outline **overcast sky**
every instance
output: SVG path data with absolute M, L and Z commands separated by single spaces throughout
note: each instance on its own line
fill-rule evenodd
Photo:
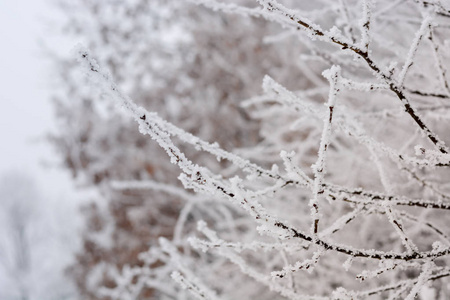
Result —
M 53 113 L 49 98 L 51 88 L 50 83 L 51 70 L 47 59 L 44 54 L 43 44 L 59 52 L 70 51 L 71 43 L 58 37 L 51 28 L 58 25 L 57 13 L 48 0 L 0 0 L 0 136 L 1 140 L 0 153 L 0 173 L 13 169 L 29 172 L 38 179 L 38 184 L 45 193 L 56 195 L 68 192 L 69 186 L 68 174 L 55 168 L 43 167 L 44 163 L 56 164 L 54 153 L 44 139 L 44 135 L 53 128 Z
M 29 277 L 33 299 L 39 299 L 42 295 L 46 297 L 55 292 L 55 283 L 62 293 L 72 293 L 69 281 L 62 276 L 64 269 L 73 258 L 72 254 L 78 246 L 76 233 L 81 223 L 81 218 L 77 207 L 86 197 L 75 191 L 71 184 L 69 173 L 57 166 L 57 157 L 44 138 L 54 127 L 52 106 L 50 101 L 52 69 L 43 49 L 47 47 L 59 53 L 68 53 L 76 42 L 57 37 L 55 29 L 61 26 L 61 19 L 49 0 L 0 0 L 0 177 L 11 170 L 23 172 L 35 179 L 38 190 L 35 200 L 39 199 L 39 224 L 46 233 L 39 244 L 33 244 L 33 257 L 39 254 Z M 0 195 L 0 205 L 5 200 L 7 195 Z M 7 270 L 6 275 L 0 268 L 0 275 L 11 277 Z

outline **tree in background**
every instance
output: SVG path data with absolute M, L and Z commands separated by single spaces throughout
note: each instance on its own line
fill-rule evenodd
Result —
M 211 63 L 221 62 L 217 67 L 228 68 L 232 78 L 243 78 L 242 92 L 231 93 L 228 85 L 223 91 L 236 101 L 254 93 L 253 85 L 245 81 L 264 71 L 263 94 L 240 103 L 256 122 L 244 121 L 225 113 L 220 110 L 227 102 L 215 101 L 214 109 L 208 110 L 205 101 L 183 118 L 173 113 L 180 106 L 186 112 L 195 105 L 183 107 L 183 97 L 172 95 L 173 89 L 167 89 L 160 94 L 165 111 L 154 107 L 153 98 L 146 104 L 133 92 L 139 89 L 121 81 L 134 78 L 103 59 L 97 48 L 88 43 L 99 60 L 99 65 L 88 50 L 79 47 L 77 53 L 87 75 L 103 100 L 88 101 L 89 112 L 94 111 L 93 106 L 117 102 L 139 123 L 139 130 L 156 141 L 182 173 L 178 178 L 186 189 L 194 190 L 196 194 L 181 190 L 169 180 L 176 170 L 136 160 L 133 155 L 114 161 L 105 149 L 97 157 L 87 154 L 82 173 L 89 176 L 100 161 L 108 176 L 92 177 L 89 183 L 99 185 L 130 224 L 138 220 L 147 221 L 147 230 L 166 228 L 146 238 L 148 251 L 119 262 L 121 251 L 109 251 L 117 245 L 120 228 L 113 212 L 109 227 L 100 222 L 97 232 L 107 232 L 110 244 L 103 247 L 111 255 L 108 261 L 100 250 L 98 260 L 82 268 L 87 275 L 96 272 L 109 280 L 91 287 L 91 295 L 114 299 L 275 299 L 413 299 L 419 294 L 422 299 L 447 299 L 450 292 L 445 282 L 450 273 L 448 266 L 449 243 L 447 227 L 450 194 L 447 182 L 450 157 L 445 141 L 449 138 L 446 128 L 450 90 L 446 73 L 448 57 L 445 38 L 450 26 L 449 9 L 439 2 L 405 1 L 328 1 L 283 3 L 261 0 L 256 3 L 195 1 L 220 13 L 213 14 L 203 8 L 184 4 L 166 10 L 152 6 L 171 21 L 159 32 L 172 42 L 177 35 L 181 44 L 188 45 L 200 34 L 175 34 L 169 29 L 179 23 L 184 31 L 203 18 L 197 29 L 204 28 L 210 35 L 200 35 L 206 40 L 223 42 L 230 36 L 241 37 L 231 50 L 241 51 L 259 59 L 232 62 L 233 54 L 222 61 L 214 56 L 215 50 L 227 48 L 200 44 L 198 51 L 206 54 L 202 64 L 193 66 L 199 77 L 184 76 L 182 69 L 190 65 L 185 60 L 175 72 L 177 82 L 201 83 L 212 78 Z M 89 131 L 113 135 L 121 132 L 121 123 L 131 126 L 119 110 L 111 109 L 102 115 L 107 122 L 102 126 L 97 115 L 90 120 Z M 229 143 L 219 132 L 246 132 L 248 124 L 259 125 L 258 144 Z M 199 92 L 220 100 L 220 89 L 223 78 L 222 74 L 201 89 L 193 88 L 190 95 L 201 99 Z M 122 155 L 137 144 L 116 138 L 113 154 Z M 202 107 L 209 123 L 192 126 L 198 107 Z M 125 199 L 130 203 L 141 196 L 138 212 L 116 204 Z M 162 180 L 149 172 L 147 165 L 168 177 Z M 83 149 L 88 149 L 92 139 L 88 137 L 78 144 Z M 142 153 L 156 157 L 149 143 Z M 223 18 L 233 19 L 216 27 L 210 25 Z M 123 176 L 112 176 L 118 166 L 123 166 Z M 74 153 L 83 167 L 82 151 Z M 160 191 L 179 198 L 158 197 Z M 131 237 L 122 235 L 124 243 L 130 246 Z M 62 143 L 70 131 L 63 127 Z M 146 205 L 158 218 L 142 209 Z M 163 118 L 145 109 L 161 112 Z M 91 240 L 94 248 L 98 245 L 98 238 Z M 167 213 L 161 201 L 172 209 Z M 219 140 L 219 145 L 204 141 Z M 231 123 L 232 129 L 220 126 Z M 184 50 L 181 57 L 190 57 Z
M 228 149 L 245 147 L 256 144 L 260 138 L 258 132 L 258 122 L 250 119 L 247 112 L 240 106 L 239 101 L 259 92 L 262 78 L 267 73 L 282 79 L 287 86 L 306 86 L 309 82 L 299 79 L 301 73 L 295 65 L 281 68 L 290 57 L 299 53 L 296 42 L 287 40 L 278 46 L 263 43 L 263 38 L 270 32 L 276 32 L 276 27 L 264 21 L 244 19 L 238 16 L 218 15 L 208 9 L 179 1 L 153 1 L 101 1 L 61 1 L 60 5 L 68 20 L 66 32 L 80 38 L 95 52 L 102 64 L 107 65 L 120 87 L 143 105 L 159 112 L 166 118 L 204 139 L 217 141 Z M 84 208 L 86 219 L 83 250 L 77 256 L 78 261 L 70 271 L 84 297 L 94 299 L 103 298 L 98 293 L 99 286 L 115 286 L 109 273 L 126 265 L 141 265 L 137 255 L 148 249 L 149 245 L 158 244 L 157 238 L 161 236 L 172 238 L 179 214 L 184 206 L 184 192 L 171 188 L 123 190 L 111 187 L 111 180 L 149 180 L 181 187 L 176 178 L 179 171 L 166 158 L 166 154 L 137 131 L 133 123 L 109 102 L 101 99 L 89 89 L 81 88 L 72 57 L 56 60 L 61 80 L 60 93 L 55 95 L 55 105 L 60 131 L 51 138 L 63 157 L 65 166 L 71 169 L 80 184 L 85 187 L 94 186 L 104 199 Z M 189 148 L 185 150 L 206 164 L 220 169 L 231 167 L 225 162 L 215 167 L 214 157 L 206 157 Z M 141 293 L 149 297 L 154 292 L 150 289 Z
M 62 238 L 67 234 L 66 230 L 74 224 L 67 224 L 72 220 L 65 215 L 64 219 L 55 218 L 54 214 L 59 205 L 53 205 L 53 212 L 48 211 L 49 202 L 45 201 L 36 186 L 34 179 L 27 174 L 17 171 L 11 171 L 1 175 L 0 183 L 0 298 L 7 300 L 28 300 L 49 299 L 53 300 L 68 299 L 73 299 L 74 293 L 73 285 L 62 276 L 64 272 L 61 267 L 69 264 L 71 260 L 70 244 Z
M 36 213 L 36 204 L 37 196 L 36 189 L 31 180 L 25 176 L 14 174 L 7 177 L 5 175 L 1 183 L 0 192 L 2 195 L 2 228 L 5 232 L 1 235 L 7 238 L 8 242 L 3 241 L 1 248 L 1 258 L 3 273 L 5 278 L 9 277 L 15 287 L 11 289 L 5 287 L 1 290 L 12 295 L 5 294 L 4 297 L 14 299 L 29 299 L 30 290 L 28 277 L 31 269 L 31 263 L 32 245 L 30 245 L 30 240 L 33 221 Z

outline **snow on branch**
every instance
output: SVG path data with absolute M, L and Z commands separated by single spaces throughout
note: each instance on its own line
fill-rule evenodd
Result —
M 341 68 L 334 66 L 329 70 L 326 71 L 322 74 L 330 81 L 330 90 L 327 105 L 329 112 L 328 117 L 323 120 L 324 125 L 321 137 L 317 161 L 312 167 L 314 175 L 313 192 L 313 198 L 311 198 L 309 205 L 311 208 L 311 215 L 313 219 L 311 230 L 313 236 L 317 235 L 319 222 L 320 218 L 318 197 L 325 192 L 322 185 L 326 172 L 326 153 L 330 143 L 331 133 L 331 128 L 333 117 L 334 106 L 335 106 L 337 94 L 339 90 L 339 73 Z
M 325 31 L 320 28 L 320 26 L 305 18 L 298 17 L 296 12 L 288 9 L 276 1 L 268 0 L 264 0 L 258 1 L 264 9 L 269 12 L 262 17 L 276 21 L 282 24 L 289 24 L 297 26 L 306 30 L 310 38 L 317 39 L 339 45 L 344 50 L 348 49 L 361 58 L 366 62 L 368 66 L 380 80 L 384 81 L 390 88 L 390 89 L 402 103 L 406 112 L 426 135 L 432 143 L 436 145 L 441 153 L 448 153 L 448 149 L 445 145 L 429 127 L 424 122 L 411 105 L 408 99 L 403 92 L 402 81 L 409 67 L 408 60 L 402 72 L 403 76 L 400 76 L 400 85 L 393 80 L 391 75 L 384 72 L 372 59 L 367 51 L 360 48 L 348 41 L 335 30 Z M 409 53 L 408 57 L 412 59 L 416 51 L 419 42 L 431 19 L 426 18 L 423 23 L 414 41 Z
M 155 191 L 174 196 L 183 203 L 173 213 L 177 218 L 167 234 L 140 256 L 141 265 L 112 273 L 118 285 L 104 292 L 113 299 L 137 297 L 145 285 L 172 299 L 275 299 L 368 299 L 372 297 L 414 299 L 427 284 L 450 275 L 447 265 L 450 254 L 450 242 L 445 217 L 450 210 L 450 191 L 445 179 L 449 176 L 450 154 L 444 140 L 449 138 L 444 125 L 447 120 L 441 116 L 450 110 L 443 102 L 450 97 L 444 58 L 448 55 L 439 43 L 434 22 L 440 20 L 436 16 L 419 19 L 417 4 L 359 1 L 360 5 L 352 7 L 344 0 L 329 7 L 317 3 L 306 9 L 288 7 L 274 0 L 258 0 L 255 8 L 243 1 L 225 3 L 212 0 L 192 0 L 196 4 L 217 11 L 263 19 L 267 24 L 275 23 L 288 30 L 284 33 L 270 35 L 265 46 L 275 47 L 292 39 L 302 39 L 305 32 L 309 39 L 296 59 L 306 59 L 298 63 L 287 60 L 290 67 L 303 64 L 304 79 L 288 75 L 280 80 L 265 74 L 262 85 L 263 94 L 242 102 L 241 107 L 258 120 L 260 130 L 256 145 L 230 151 L 194 135 L 138 105 L 120 89 L 106 70 L 102 68 L 85 48 L 77 46 L 76 55 L 90 83 L 106 99 L 119 104 L 138 125 L 140 133 L 147 135 L 166 152 L 171 162 L 182 172 L 178 178 L 184 187 L 201 195 L 152 180 L 111 180 L 108 187 L 114 191 Z M 407 31 L 404 37 L 389 41 L 390 35 L 382 30 L 390 25 L 382 16 L 401 7 L 422 22 L 420 26 L 400 23 Z M 428 76 L 427 70 L 417 76 L 415 65 L 430 61 L 421 53 L 423 37 L 428 37 L 437 76 Z M 442 4 L 416 1 L 442 15 L 447 13 Z M 392 61 L 399 61 L 399 53 L 407 53 L 401 70 L 397 71 Z M 434 85 L 426 89 L 419 83 L 425 75 Z M 296 81 L 302 81 L 298 91 L 287 89 Z M 169 276 L 174 280 L 170 284 L 165 281 Z M 427 141 L 427 146 L 413 146 Z
M 413 65 L 414 57 L 415 56 L 420 43 L 423 37 L 426 35 L 432 21 L 432 17 L 426 17 L 422 22 L 421 26 L 417 32 L 415 37 L 412 43 L 408 53 L 406 57 L 406 60 L 403 67 L 398 79 L 398 86 L 403 87 L 406 76 L 408 71 L 411 67 Z
M 381 259 L 410 260 L 444 256 L 450 253 L 450 248 L 446 248 L 437 252 L 431 251 L 408 254 L 391 252 L 357 249 L 338 244 L 331 243 L 324 240 L 314 238 L 310 235 L 304 233 L 277 219 L 277 217 L 271 215 L 257 201 L 251 201 L 245 197 L 245 191 L 240 188 L 237 181 L 232 181 L 231 185 L 224 184 L 213 177 L 211 173 L 206 169 L 194 164 L 184 156 L 184 155 L 173 143 L 170 139 L 169 134 L 151 123 L 151 119 L 146 116 L 155 116 L 155 114 L 149 113 L 142 108 L 138 108 L 130 99 L 123 96 L 117 89 L 107 74 L 101 72 L 99 67 L 90 68 L 95 63 L 89 62 L 87 70 L 101 75 L 93 82 L 102 86 L 106 86 L 110 91 L 110 95 L 119 100 L 129 112 L 133 114 L 137 112 L 141 113 L 141 117 L 135 115 L 135 120 L 138 121 L 141 132 L 149 134 L 167 153 L 171 159 L 172 163 L 177 164 L 180 168 L 188 177 L 184 177 L 186 185 L 199 189 L 207 191 L 215 195 L 221 195 L 227 197 L 235 203 L 239 203 L 256 220 L 261 223 L 263 231 L 273 234 L 282 238 L 298 238 L 315 244 L 322 247 L 327 250 L 333 250 L 350 256 Z M 82 58 L 87 59 L 88 56 L 86 51 L 82 51 Z M 399 205 L 403 201 L 399 200 L 392 203 Z M 428 204 L 424 203 L 421 205 L 425 206 Z M 409 200 L 403 200 L 405 202 Z

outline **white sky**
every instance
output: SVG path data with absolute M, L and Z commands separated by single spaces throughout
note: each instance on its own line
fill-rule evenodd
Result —
M 68 172 L 56 167 L 57 157 L 48 143 L 44 141 L 44 136 L 54 127 L 53 114 L 50 98 L 52 70 L 41 45 L 45 45 L 60 53 L 68 53 L 75 43 L 59 38 L 51 28 L 58 26 L 58 15 L 49 0 L 0 0 L 0 175 L 11 170 L 18 170 L 28 174 L 35 179 L 40 192 L 42 213 L 41 218 L 45 232 L 46 238 L 34 248 L 33 254 L 42 253 L 35 267 L 30 281 L 35 287 L 33 291 L 35 299 L 39 299 L 40 295 L 49 295 L 50 291 L 55 292 L 55 287 L 46 286 L 50 283 L 57 284 L 62 290 L 67 289 L 68 281 L 62 277 L 63 268 L 73 259 L 71 254 L 79 244 L 75 234 L 81 220 L 76 206 L 83 200 L 88 198 L 74 191 Z
M 0 147 L 0 173 L 13 169 L 28 171 L 36 178 L 41 189 L 46 195 L 58 196 L 69 191 L 69 177 L 67 173 L 55 168 L 43 167 L 44 163 L 56 164 L 55 155 L 50 146 L 43 140 L 45 134 L 51 130 L 54 124 L 52 109 L 49 98 L 51 69 L 40 45 L 45 44 L 60 52 L 71 50 L 71 44 L 58 38 L 50 32 L 51 25 L 49 21 L 54 20 L 52 24 L 57 26 L 56 13 L 48 0 L 0 0 Z

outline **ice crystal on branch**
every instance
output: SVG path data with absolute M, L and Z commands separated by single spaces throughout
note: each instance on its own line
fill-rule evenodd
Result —
M 93 58 L 100 49 L 78 49 L 77 56 L 91 86 L 102 96 L 91 103 L 115 103 L 121 105 L 110 112 L 125 111 L 129 115 L 105 121 L 103 135 L 108 136 L 116 129 L 133 131 L 127 118 L 134 119 L 140 132 L 154 141 L 136 150 L 122 140 L 110 154 L 120 154 L 120 148 L 135 153 L 112 159 L 99 154 L 97 168 L 105 166 L 106 191 L 116 198 L 140 199 L 139 204 L 163 212 L 160 200 L 174 208 L 169 218 L 163 215 L 147 226 L 168 230 L 148 237 L 150 246 L 128 267 L 105 263 L 111 283 L 101 293 L 113 299 L 355 299 L 412 299 L 426 295 L 450 296 L 448 288 L 450 244 L 447 226 L 450 208 L 448 140 L 449 89 L 447 84 L 448 50 L 444 47 L 450 26 L 449 10 L 444 4 L 416 1 L 277 1 L 272 0 L 219 2 L 215 0 L 203 0 L 188 4 L 165 4 L 176 8 L 167 20 L 171 27 L 186 24 L 193 33 L 201 29 L 192 25 L 191 13 L 211 21 L 221 17 L 224 21 L 208 32 L 208 38 L 193 55 L 203 63 L 200 73 L 194 66 L 185 73 L 189 60 L 173 69 L 186 84 L 180 93 L 152 86 L 148 93 L 168 106 L 138 100 L 141 94 L 124 91 L 133 82 L 126 73 L 105 71 L 112 67 Z M 243 51 L 228 58 L 247 57 L 234 66 L 226 61 L 220 42 L 214 40 L 215 32 L 237 40 L 229 50 Z M 256 135 L 252 142 L 230 142 L 224 125 L 238 135 L 250 126 L 259 128 L 246 136 Z M 246 118 L 233 115 L 222 123 L 215 122 L 232 102 Z M 214 67 L 230 75 L 229 80 L 240 79 L 237 91 L 220 76 L 210 82 Z M 153 149 L 157 144 L 177 170 L 162 163 L 162 154 Z M 183 103 L 184 96 L 200 103 L 195 109 Z M 190 44 L 197 37 L 194 33 L 190 38 L 177 40 L 176 45 Z M 230 18 L 249 31 L 234 31 Z M 165 85 L 178 80 L 160 73 Z M 262 83 L 262 91 L 253 87 L 255 77 Z M 96 169 L 87 165 L 80 170 L 88 174 Z M 205 82 L 202 95 L 194 82 Z M 179 106 L 190 112 L 182 118 Z M 218 100 L 222 92 L 234 96 Z M 117 162 L 124 166 L 120 172 L 115 171 Z M 126 215 L 130 223 L 138 213 Z M 176 185 L 176 176 L 187 191 Z M 214 41 L 221 46 L 208 48 Z M 100 125 L 91 120 L 93 129 Z M 197 122 L 207 116 L 208 122 Z

